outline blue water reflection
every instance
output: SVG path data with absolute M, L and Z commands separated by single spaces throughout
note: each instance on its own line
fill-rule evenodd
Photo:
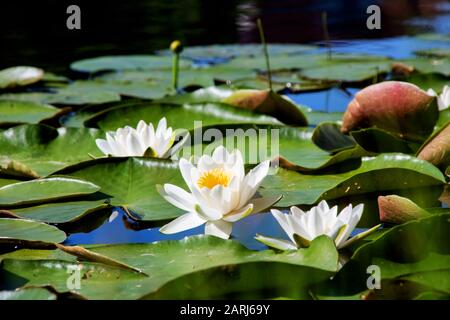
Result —
M 157 227 L 140 230 L 135 230 L 127 228 L 127 224 L 133 223 L 120 208 L 114 208 L 119 214 L 114 220 L 110 221 L 107 218 L 102 225 L 93 231 L 86 233 L 76 233 L 69 235 L 64 244 L 68 245 L 85 244 L 100 244 L 135 243 L 147 243 L 165 240 L 178 240 L 185 237 L 204 233 L 204 226 L 199 227 L 172 235 L 167 235 L 160 233 Z M 286 238 L 286 236 L 281 228 L 270 213 L 263 213 L 248 217 L 234 224 L 233 228 L 232 237 L 250 249 L 257 250 L 265 249 L 264 245 L 254 239 L 254 236 L 258 233 L 273 237 Z

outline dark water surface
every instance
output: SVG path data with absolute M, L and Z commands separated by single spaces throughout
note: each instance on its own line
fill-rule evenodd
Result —
M 328 27 L 331 40 L 366 39 L 377 39 L 429 32 L 450 33 L 450 3 L 445 0 L 278 0 L 252 1 L 230 0 L 179 0 L 175 1 L 147 0 L 108 1 L 104 0 L 50 0 L 30 1 L 16 0 L 12 1 L 0 1 L 0 68 L 21 64 L 36 65 L 52 71 L 66 71 L 70 62 L 80 59 L 102 55 L 121 54 L 144 54 L 168 47 L 172 40 L 179 39 L 186 45 L 202 45 L 216 43 L 249 43 L 260 42 L 254 19 L 261 17 L 264 25 L 267 41 L 274 43 L 308 43 L 324 40 L 321 17 L 323 11 L 327 12 Z M 68 30 L 66 26 L 66 8 L 73 3 L 81 7 L 81 30 Z M 377 4 L 381 9 L 381 30 L 369 30 L 366 26 L 367 6 Z M 377 42 L 378 50 L 372 47 L 370 52 L 386 54 L 385 42 Z M 365 50 L 366 43 L 354 42 L 361 50 Z M 400 47 L 412 45 L 403 42 Z
M 388 55 L 394 58 L 409 58 L 415 50 L 449 45 L 438 41 L 433 42 L 407 37 L 418 33 L 450 33 L 450 5 L 448 1 L 432 0 L 421 1 L 395 0 L 378 1 L 354 0 L 330 1 L 289 1 L 285 0 L 253 1 L 221 0 L 210 1 L 188 0 L 166 1 L 122 1 L 117 4 L 113 1 L 55 1 L 45 0 L 32 2 L 14 1 L 3 1 L 0 5 L 0 68 L 21 64 L 38 66 L 54 72 L 69 74 L 68 65 L 75 60 L 102 55 L 151 53 L 155 50 L 166 48 L 173 39 L 180 39 L 185 45 L 200 45 L 216 43 L 253 43 L 259 40 L 254 21 L 256 17 L 262 17 L 268 42 L 277 43 L 306 43 L 322 41 L 321 13 L 326 10 L 333 51 L 382 55 Z M 69 235 L 66 244 L 117 243 L 149 242 L 171 239 L 179 239 L 189 235 L 203 233 L 203 226 L 171 236 L 160 234 L 157 227 L 149 228 L 130 220 L 120 208 L 115 210 L 120 214 L 110 222 L 108 212 L 99 227 L 89 232 L 80 230 Z M 251 249 L 260 249 L 264 247 L 252 238 L 255 233 L 278 237 L 286 236 L 270 214 L 265 213 L 247 218 L 234 225 L 233 236 Z M 343 111 L 358 89 L 349 89 L 345 92 L 337 88 L 326 91 L 289 95 L 295 101 L 322 111 Z M 65 11 L 69 4 L 79 4 L 82 11 L 82 31 L 69 31 L 65 26 L 67 15 Z M 366 29 L 366 8 L 371 4 L 380 5 L 382 12 L 382 29 L 374 31 Z

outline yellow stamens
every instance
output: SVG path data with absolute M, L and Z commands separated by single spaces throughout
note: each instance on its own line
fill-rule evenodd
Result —
M 231 181 L 232 175 L 228 172 L 221 168 L 217 168 L 210 170 L 203 173 L 198 180 L 197 183 L 200 188 L 205 187 L 211 189 L 215 186 L 217 185 L 221 185 L 227 187 Z

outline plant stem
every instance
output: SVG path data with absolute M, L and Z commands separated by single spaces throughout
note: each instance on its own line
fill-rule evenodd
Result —
M 178 89 L 178 85 L 179 67 L 179 53 L 174 53 L 173 56 L 172 76 L 172 82 L 173 88 L 177 93 Z
M 326 10 L 325 12 L 324 10 L 322 13 L 322 27 L 323 33 L 327 48 L 327 56 L 328 60 L 331 60 L 332 58 L 332 54 L 330 40 L 328 29 L 327 14 Z
M 257 21 L 257 23 L 259 31 L 260 39 L 262 44 L 266 62 L 266 66 L 269 85 L 269 88 L 272 92 L 272 84 L 271 71 L 269 57 L 267 46 L 266 42 L 263 28 L 262 23 L 260 18 L 258 18 Z

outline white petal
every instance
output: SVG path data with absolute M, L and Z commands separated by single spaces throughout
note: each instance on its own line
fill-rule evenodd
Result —
M 163 196 L 166 201 L 179 208 L 186 211 L 194 211 L 196 201 L 192 194 L 190 194 L 181 188 L 177 186 L 170 184 L 165 184 L 162 188 L 158 185 L 157 188 L 158 192 Z
M 141 148 L 141 145 L 138 138 L 136 134 L 132 133 L 130 133 L 127 137 L 127 145 L 129 150 L 129 154 L 126 155 L 131 156 L 141 156 L 145 153 L 144 152 Z
M 245 204 L 253 197 L 262 181 L 266 176 L 268 172 L 270 165 L 270 161 L 267 160 L 261 163 L 256 167 L 249 172 L 245 177 L 242 184 L 242 191 L 239 206 L 243 206 Z
M 300 217 L 306 214 L 304 211 L 297 207 L 293 206 L 291 208 L 290 206 L 290 211 L 294 218 L 296 219 L 300 219 Z
M 199 172 L 203 172 L 208 171 L 214 169 L 218 167 L 217 165 L 209 155 L 203 155 L 199 158 L 197 167 L 199 171 Z
M 318 205 L 319 209 L 323 211 L 324 212 L 328 212 L 330 210 L 328 204 L 325 200 L 322 200 Z
M 231 222 L 235 222 L 247 216 L 252 212 L 253 208 L 253 204 L 249 204 L 244 207 L 238 210 L 233 211 L 223 217 L 223 220 L 226 221 Z
M 208 221 L 205 226 L 205 234 L 207 235 L 211 235 L 224 239 L 228 239 L 231 233 L 232 229 L 232 223 L 221 220 L 217 220 L 219 221 Z
M 271 212 L 274 217 L 280 225 L 281 227 L 291 240 L 291 241 L 295 243 L 295 241 L 293 237 L 294 231 L 289 219 L 288 215 L 285 214 L 278 210 L 272 208 Z
M 140 120 L 138 123 L 137 128 L 138 133 L 141 135 L 146 131 L 147 126 L 144 120 Z
M 199 203 L 201 204 L 195 206 L 195 210 L 199 216 L 200 216 L 204 219 L 210 221 L 215 221 L 221 219 L 223 216 L 223 214 L 215 209 L 208 206 L 203 203 Z M 199 200 L 198 197 L 197 200 Z
M 190 186 L 196 182 L 192 181 L 191 172 L 192 174 L 192 169 L 196 169 L 195 168 L 192 163 L 183 158 L 179 160 L 179 168 L 182 176 L 187 185 L 191 188 Z
M 429 96 L 433 96 L 433 97 L 437 96 L 436 92 L 431 88 L 430 87 L 427 91 L 427 93 Z
M 270 161 L 268 160 L 266 160 L 261 163 L 249 172 L 249 176 L 250 174 L 252 175 L 254 180 L 253 181 L 254 185 L 253 186 L 259 185 L 267 175 L 269 170 L 270 165 Z
M 177 218 L 164 226 L 160 228 L 160 232 L 166 234 L 172 234 L 180 232 L 194 228 L 199 226 L 206 222 L 200 217 L 195 213 L 189 212 Z
M 118 217 L 119 213 L 116 209 L 115 211 L 113 211 L 108 220 L 109 224 L 110 223 L 116 219 Z
M 243 179 L 245 175 L 245 171 L 244 162 L 241 153 L 238 149 L 235 149 L 232 153 L 229 158 L 230 162 L 230 171 L 232 171 L 236 177 L 238 177 L 240 181 L 241 180 Z
M 255 239 L 268 246 L 277 249 L 284 251 L 287 250 L 296 250 L 297 246 L 291 242 L 286 240 L 278 239 L 264 236 L 260 235 L 256 235 L 258 236 L 255 236 Z
M 218 146 L 214 151 L 212 155 L 213 161 L 220 164 L 221 163 L 226 163 L 229 155 L 227 150 L 222 146 Z
M 164 117 L 159 121 L 156 131 L 155 135 L 157 139 L 163 136 L 167 129 L 167 122 L 165 117 Z
M 106 155 L 114 155 L 109 144 L 106 140 L 102 139 L 96 139 L 95 141 L 98 148 Z

